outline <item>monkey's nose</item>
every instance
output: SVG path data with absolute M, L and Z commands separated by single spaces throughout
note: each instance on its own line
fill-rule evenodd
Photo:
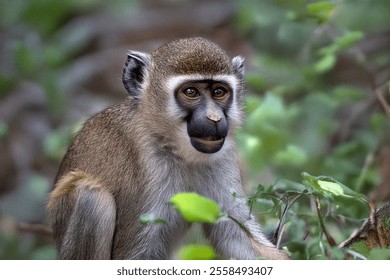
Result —
M 220 121 L 221 120 L 221 116 L 218 114 L 213 112 L 211 113 L 206 116 L 208 120 L 209 119 L 211 121 L 216 123 Z

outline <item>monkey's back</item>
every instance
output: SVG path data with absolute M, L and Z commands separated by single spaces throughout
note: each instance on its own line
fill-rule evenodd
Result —
M 113 179 L 121 178 L 121 181 L 131 181 L 131 170 L 141 170 L 134 165 L 138 165 L 138 153 L 132 136 L 137 133 L 132 131 L 134 126 L 134 101 L 130 98 L 125 101 L 112 107 L 106 109 L 87 120 L 80 131 L 76 134 L 69 147 L 60 165 L 55 181 L 55 184 L 63 176 L 69 172 L 74 171 L 82 171 L 107 183 L 107 186 L 114 186 L 121 182 L 112 182 Z
M 137 135 L 136 129 L 135 102 L 130 98 L 121 103 L 106 109 L 87 120 L 82 128 L 74 137 L 60 165 L 54 184 L 51 200 L 54 201 L 53 197 L 57 195 L 66 195 L 70 188 L 75 188 L 79 186 L 71 186 L 65 187 L 61 180 L 73 172 L 85 174 L 89 178 L 93 178 L 93 182 L 106 190 L 114 198 L 117 221 L 116 228 L 125 228 L 129 231 L 133 231 L 133 237 L 137 236 L 141 225 L 137 222 L 142 210 L 142 201 L 137 197 L 142 197 L 143 187 L 146 183 L 139 178 L 146 178 L 143 174 L 144 167 L 141 163 L 139 153 L 140 149 L 134 140 Z M 69 218 L 74 211 L 73 200 L 68 198 L 56 203 L 49 203 L 49 216 L 53 216 L 51 222 L 57 224 L 54 228 L 54 234 L 57 244 L 62 244 L 65 235 L 63 231 Z M 124 258 L 123 251 L 115 248 L 126 248 L 126 242 L 131 244 L 130 240 L 124 240 L 121 236 L 120 231 L 115 231 L 112 253 L 112 258 Z

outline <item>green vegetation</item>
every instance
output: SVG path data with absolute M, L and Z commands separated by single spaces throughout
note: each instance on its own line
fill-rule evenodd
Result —
M 376 102 L 375 91 L 388 95 L 389 77 L 380 79 L 381 69 L 390 67 L 390 56 L 389 51 L 378 47 L 376 51 L 364 52 L 365 46 L 371 42 L 372 33 L 385 31 L 385 23 L 390 24 L 384 13 L 390 9 L 389 3 L 384 1 L 315 1 L 308 3 L 302 1 L 240 1 L 236 22 L 237 29 L 248 38 L 256 48 L 255 65 L 246 76 L 250 91 L 246 104 L 248 115 L 245 127 L 240 133 L 241 150 L 251 174 L 271 174 L 275 180 L 267 186 L 260 185 L 250 199 L 253 211 L 257 213 L 263 223 L 274 220 L 273 230 L 280 220 L 284 241 L 279 240 L 292 254 L 292 259 L 341 259 L 359 256 L 371 258 L 388 257 L 383 248 L 373 253 L 376 257 L 368 256 L 366 252 L 357 250 L 361 255 L 345 250 L 338 249 L 336 245 L 347 239 L 354 229 L 358 229 L 370 214 L 370 207 L 364 194 L 373 193 L 380 183 L 377 163 L 373 159 L 388 139 L 386 128 L 389 122 L 385 108 L 369 108 L 371 102 Z M 307 173 L 326 176 L 314 177 Z
M 390 259 L 389 248 L 370 248 L 359 242 L 347 249 L 340 249 L 337 245 L 344 241 L 370 217 L 373 197 L 381 207 L 382 197 L 377 192 L 384 179 L 381 169 L 390 170 L 390 166 L 380 165 L 378 155 L 383 147 L 389 146 L 389 78 L 390 60 L 389 45 L 384 42 L 390 31 L 390 0 L 353 0 L 325 1 L 280 0 L 254 1 L 234 1 L 235 9 L 229 27 L 251 46 L 252 55 L 247 61 L 247 75 L 248 95 L 245 102 L 247 118 L 243 128 L 237 133 L 245 170 L 246 186 L 250 195 L 247 201 L 268 232 L 278 229 L 278 243 L 290 252 L 293 259 Z M 70 112 L 68 91 L 79 77 L 65 75 L 73 60 L 95 50 L 96 37 L 82 22 L 88 15 L 108 13 L 122 19 L 140 6 L 140 1 L 116 1 L 84 0 L 59 1 L 39 0 L 0 0 L 0 30 L 2 35 L 0 83 L 0 103 L 12 95 L 14 90 L 29 82 L 43 90 L 51 129 L 42 138 L 42 157 L 34 161 L 33 171 L 28 173 L 26 183 L 31 193 L 30 199 L 42 207 L 49 182 L 37 169 L 44 160 L 57 166 L 73 133 L 77 130 L 82 119 L 67 124 L 61 121 Z M 2 219 L 3 209 L 0 204 L 0 259 L 46 259 L 55 257 L 54 245 L 45 238 L 35 238 L 25 232 L 16 232 L 7 219 Z M 190 222 L 204 222 L 215 223 L 226 217 L 215 203 L 193 194 L 179 194 L 169 202 Z M 181 250 L 177 256 L 186 259 L 211 259 L 218 258 L 209 246 L 191 244 Z M 8 137 L 13 131 L 12 121 L 0 119 L 0 151 L 7 150 L 9 143 Z M 166 223 L 163 219 L 149 214 L 139 218 L 142 223 Z M 77 29 L 68 24 L 75 19 L 79 19 Z M 183 1 L 182 6 L 197 1 Z M 12 173 L 14 167 L 6 170 Z

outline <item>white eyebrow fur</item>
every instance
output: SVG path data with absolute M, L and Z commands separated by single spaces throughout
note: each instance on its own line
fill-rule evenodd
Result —
M 174 91 L 178 86 L 186 81 L 190 81 L 211 80 L 217 81 L 224 82 L 228 84 L 232 87 L 232 91 L 236 94 L 237 82 L 238 82 L 235 76 L 233 75 L 208 75 L 192 74 L 190 75 L 181 75 L 170 78 L 168 80 L 166 85 L 168 92 L 174 92 Z

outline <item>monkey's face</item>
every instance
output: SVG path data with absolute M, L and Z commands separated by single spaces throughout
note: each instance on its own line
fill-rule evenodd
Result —
M 187 124 L 187 132 L 192 146 L 198 151 L 202 153 L 217 153 L 223 146 L 228 133 L 229 126 L 227 114 L 231 107 L 233 100 L 233 90 L 227 82 L 209 79 L 205 80 L 187 81 L 179 85 L 174 92 L 175 101 L 183 112 L 184 118 Z
M 168 149 L 175 154 L 190 161 L 196 160 L 209 159 L 211 154 L 215 158 L 227 151 L 232 142 L 231 131 L 241 123 L 243 114 L 242 109 L 244 86 L 244 71 L 243 58 L 239 56 L 230 59 L 224 51 L 215 44 L 202 38 L 191 38 L 177 40 L 162 46 L 150 54 L 131 51 L 128 56 L 123 72 L 123 83 L 142 114 L 143 120 L 151 133 L 158 139 L 158 143 L 162 149 Z

